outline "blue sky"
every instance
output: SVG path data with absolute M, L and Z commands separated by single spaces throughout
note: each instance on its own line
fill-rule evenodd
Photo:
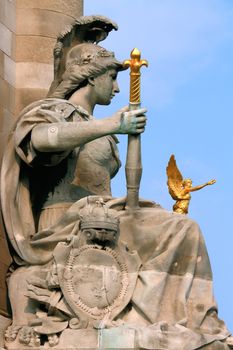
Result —
M 184 176 L 192 178 L 195 186 L 216 177 L 217 183 L 193 194 L 190 206 L 189 216 L 198 222 L 204 235 L 211 262 L 214 279 L 214 291 L 218 304 L 220 317 L 224 319 L 229 329 L 233 332 L 233 231 L 232 227 L 233 207 L 233 167 L 232 163 L 233 133 L 233 0 L 228 0 L 103 0 L 84 0 L 84 15 L 102 14 L 118 22 L 119 30 L 111 34 L 101 45 L 115 52 L 120 61 L 129 58 L 130 52 L 136 46 L 142 51 L 142 58 L 149 60 L 149 68 L 142 68 L 142 103 L 148 110 L 148 122 L 146 131 L 142 138 L 143 166 L 143 176 L 139 196 L 159 202 L 164 208 L 171 210 L 173 202 L 169 196 L 166 183 L 166 166 L 171 154 L 175 154 L 178 165 Z M 119 75 L 120 93 L 109 107 L 99 107 L 96 111 L 96 117 L 105 117 L 128 103 L 129 79 L 127 70 Z M 125 196 L 125 180 L 124 169 L 126 150 L 126 136 L 120 136 L 120 151 L 123 164 L 122 169 L 114 181 L 112 187 L 114 196 Z

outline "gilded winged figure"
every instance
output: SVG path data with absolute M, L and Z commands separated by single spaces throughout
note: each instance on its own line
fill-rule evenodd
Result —
M 214 184 L 217 180 L 212 180 L 204 184 L 198 186 L 192 187 L 192 180 L 188 178 L 183 180 L 183 177 L 177 166 L 176 161 L 174 155 L 171 155 L 166 170 L 168 179 L 167 183 L 170 195 L 177 202 L 173 206 L 173 211 L 177 213 L 183 214 L 187 214 L 190 200 L 191 200 L 191 196 L 190 192 L 193 192 L 201 189 L 206 186 Z

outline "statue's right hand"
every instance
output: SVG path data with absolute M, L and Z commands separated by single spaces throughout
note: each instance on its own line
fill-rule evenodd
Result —
M 144 132 L 146 123 L 146 116 L 143 114 L 147 112 L 146 108 L 142 108 L 133 110 L 129 110 L 128 106 L 121 109 L 113 115 L 113 117 L 118 123 L 118 127 L 116 131 L 116 133 L 121 134 L 139 134 Z
M 212 180 L 211 180 L 206 184 L 211 185 L 217 182 L 216 181 L 215 179 L 214 179 Z

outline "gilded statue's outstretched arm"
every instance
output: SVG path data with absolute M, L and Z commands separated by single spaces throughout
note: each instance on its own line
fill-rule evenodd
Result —
M 197 186 L 189 188 L 186 188 L 185 191 L 188 192 L 192 192 L 197 191 L 209 185 L 211 185 L 217 182 L 215 181 L 217 180 L 212 179 L 214 180 L 211 180 L 208 182 L 202 185 Z

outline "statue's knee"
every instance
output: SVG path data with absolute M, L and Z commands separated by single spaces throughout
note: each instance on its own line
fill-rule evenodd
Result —
M 18 293 L 22 295 L 27 289 L 28 280 L 33 276 L 35 276 L 40 273 L 41 267 L 39 266 L 24 266 L 17 268 L 10 276 L 8 282 L 9 295 L 16 294 Z

